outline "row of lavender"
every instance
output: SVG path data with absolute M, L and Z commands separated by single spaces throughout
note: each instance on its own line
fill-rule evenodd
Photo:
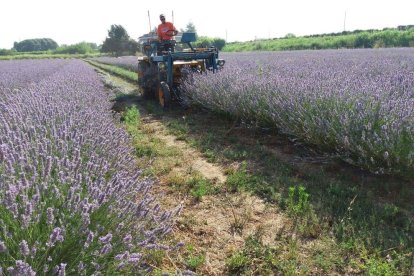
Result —
M 414 49 L 372 49 L 368 50 L 336 50 L 320 51 L 241 53 L 224 55 L 226 62 L 225 69 L 218 74 L 196 75 L 191 83 L 186 84 L 186 91 L 194 101 L 213 110 L 227 113 L 239 118 L 255 121 L 274 126 L 288 134 L 294 135 L 310 143 L 338 152 L 344 159 L 378 172 L 388 172 L 413 175 L 414 169 Z
M 122 56 L 120 57 L 115 57 L 117 58 L 111 57 L 102 57 L 90 58 L 90 60 L 109 65 L 112 65 L 124 68 L 125 69 L 135 72 L 138 70 L 138 61 L 136 56 Z
M 97 272 L 112 273 L 116 271 L 146 269 L 145 259 L 149 251 L 170 248 L 159 243 L 171 228 L 171 219 L 176 211 L 162 211 L 149 193 L 153 182 L 140 179 L 141 171 L 134 164 L 130 139 L 122 129 L 118 128 L 111 112 L 108 97 L 99 78 L 90 67 L 81 61 L 73 60 L 27 60 L 0 62 L 0 274 L 12 275 L 57 274 L 62 275 L 66 273 L 90 275 Z

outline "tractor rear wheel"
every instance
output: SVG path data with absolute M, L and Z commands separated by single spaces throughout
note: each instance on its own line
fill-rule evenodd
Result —
M 160 83 L 158 90 L 158 99 L 161 106 L 161 107 L 165 108 L 169 106 L 171 102 L 171 96 L 170 89 L 167 83 L 163 81 L 163 82 Z

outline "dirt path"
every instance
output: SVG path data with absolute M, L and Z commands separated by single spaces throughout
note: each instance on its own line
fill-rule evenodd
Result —
M 209 163 L 206 159 L 202 157 L 202 154 L 191 147 L 185 142 L 178 140 L 177 137 L 170 134 L 166 131 L 161 121 L 154 118 L 146 112 L 145 113 L 144 107 L 141 106 L 139 111 L 145 115 L 141 114 L 142 122 L 146 123 L 146 127 L 152 128 L 154 131 L 153 135 L 164 142 L 167 147 L 173 147 L 179 149 L 182 153 L 184 157 L 184 161 L 186 165 L 184 169 L 189 169 L 198 171 L 205 178 L 221 184 L 225 183 L 226 177 L 224 173 L 222 168 L 215 164 Z M 175 168 L 177 171 L 184 168 Z
M 226 260 L 235 252 L 243 248 L 245 240 L 249 235 L 260 235 L 262 240 L 266 244 L 274 244 L 275 236 L 286 223 L 287 219 L 280 213 L 276 207 L 265 203 L 261 198 L 244 193 L 223 193 L 203 196 L 200 201 L 195 201 L 193 197 L 179 192 L 169 185 L 167 176 L 160 178 L 159 186 L 154 189 L 163 196 L 160 200 L 165 208 L 172 208 L 180 202 L 183 206 L 183 210 L 174 228 L 173 234 L 175 238 L 184 242 L 192 247 L 194 256 L 205 256 L 205 263 L 196 270 L 203 275 L 222 275 L 225 270 Z M 163 141 L 167 147 L 179 149 L 183 156 L 183 162 L 171 170 L 169 174 L 184 176 L 190 171 L 196 171 L 216 185 L 220 186 L 225 185 L 226 175 L 223 168 L 216 164 L 208 162 L 201 153 L 176 137 L 168 133 L 160 119 L 154 118 L 146 112 L 144 107 L 140 106 L 141 117 L 145 127 L 152 128 L 151 135 Z M 183 268 L 180 264 L 171 264 L 178 267 Z M 184 252 L 182 258 L 189 258 Z
M 161 176 L 158 183 L 153 189 L 163 207 L 172 208 L 182 203 L 183 209 L 181 215 L 177 220 L 172 234 L 175 240 L 183 241 L 186 245 L 187 250 L 183 250 L 177 257 L 183 261 L 177 262 L 170 259 L 170 263 L 164 264 L 173 269 L 189 269 L 184 265 L 193 256 L 204 256 L 204 262 L 197 269 L 197 273 L 204 275 L 223 275 L 226 265 L 226 260 L 235 252 L 242 249 L 246 238 L 250 235 L 259 235 L 265 244 L 272 244 L 275 240 L 275 236 L 289 220 L 278 211 L 277 207 L 267 204 L 260 198 L 244 193 L 222 193 L 203 196 L 201 200 L 195 201 L 193 197 L 176 190 L 168 183 L 168 175 L 175 174 L 183 177 L 190 171 L 196 171 L 216 185 L 220 186 L 225 185 L 226 175 L 223 168 L 206 160 L 201 153 L 173 135 L 169 134 L 163 123 L 162 119 L 156 118 L 147 111 L 140 100 L 136 103 L 141 115 L 141 120 L 145 128 L 150 130 L 152 136 L 164 142 L 166 147 L 177 149 L 182 153 L 182 160 L 165 176 Z M 136 93 L 136 86 L 112 76 L 106 76 L 119 93 Z M 187 249 L 191 247 L 191 254 Z

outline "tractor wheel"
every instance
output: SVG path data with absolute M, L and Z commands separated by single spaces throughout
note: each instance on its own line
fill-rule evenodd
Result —
M 167 83 L 165 82 L 161 82 L 158 88 L 158 99 L 161 106 L 161 107 L 165 108 L 169 106 L 171 102 L 171 96 L 170 89 Z
M 138 84 L 140 88 L 141 94 L 145 99 L 150 99 L 154 97 L 152 86 L 153 86 L 152 82 L 150 78 L 151 74 L 151 68 L 150 64 L 146 61 L 143 60 L 138 62 L 138 69 L 137 73 L 138 77 Z
M 143 60 L 139 60 L 141 61 L 138 61 L 137 80 L 139 85 L 142 86 L 144 85 L 145 81 L 145 75 L 149 73 L 147 73 L 150 67 L 150 65 L 147 61 Z

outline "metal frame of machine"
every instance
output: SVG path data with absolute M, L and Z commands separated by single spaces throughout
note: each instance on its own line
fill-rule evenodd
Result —
M 176 100 L 182 105 L 184 101 L 181 94 L 180 86 L 184 80 L 193 72 L 202 73 L 210 72 L 215 73 L 223 67 L 225 61 L 218 58 L 218 49 L 214 47 L 202 48 L 194 48 L 190 43 L 195 41 L 195 33 L 188 33 L 183 33 L 179 42 L 187 45 L 189 48 L 178 51 L 174 51 L 176 44 L 175 40 L 160 42 L 156 37 L 149 35 L 141 36 L 139 40 L 141 48 L 141 52 L 146 55 L 138 58 L 138 83 L 141 89 L 143 96 L 147 98 L 157 98 L 162 107 L 166 107 Z

